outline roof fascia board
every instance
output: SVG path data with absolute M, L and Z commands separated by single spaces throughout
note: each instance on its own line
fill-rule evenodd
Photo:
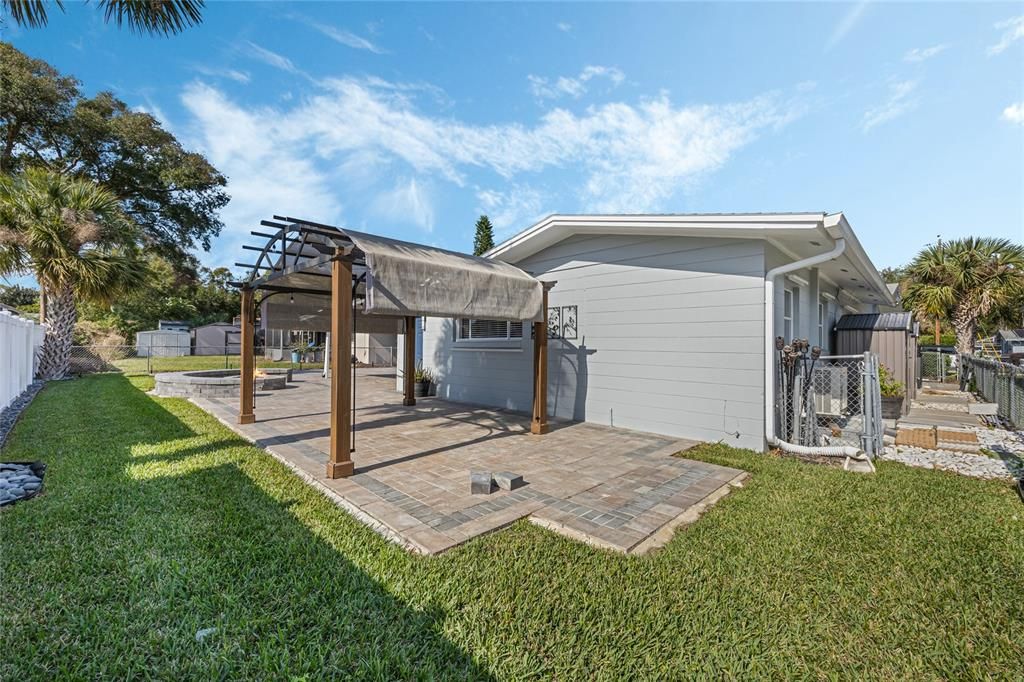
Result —
M 564 232 L 551 243 L 555 243 L 575 234 L 600 234 L 626 228 L 653 234 L 685 234 L 686 230 L 699 231 L 713 229 L 721 237 L 740 236 L 755 238 L 758 233 L 776 229 L 813 229 L 820 226 L 823 214 L 782 214 L 776 215 L 740 214 L 696 215 L 551 215 L 495 247 L 483 256 L 490 258 L 499 258 L 550 231 Z M 723 230 L 748 231 L 749 235 L 725 235 Z M 535 252 L 512 256 L 516 261 L 526 257 Z M 548 245 L 543 243 L 537 250 Z
M 843 237 L 847 240 L 848 250 L 854 257 L 850 258 L 862 276 L 882 298 L 885 304 L 892 306 L 897 305 L 897 301 L 886 285 L 879 272 L 870 259 L 842 212 L 825 216 L 825 229 L 834 237 Z

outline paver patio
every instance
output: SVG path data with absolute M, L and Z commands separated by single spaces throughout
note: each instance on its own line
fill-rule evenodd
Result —
M 553 422 L 550 434 L 530 436 L 528 415 L 449 402 L 434 397 L 418 399 L 415 407 L 403 407 L 392 370 L 360 369 L 356 384 L 354 476 L 332 480 L 325 477 L 329 437 L 329 383 L 317 371 L 297 372 L 287 389 L 257 393 L 255 424 L 237 425 L 238 399 L 200 398 L 193 401 L 244 437 L 261 446 L 375 530 L 415 551 L 432 555 L 527 516 L 533 522 L 591 544 L 626 553 L 642 553 L 667 542 L 676 526 L 695 520 L 703 510 L 745 479 L 745 471 L 671 456 L 696 444 L 692 441 L 583 423 Z M 470 471 L 513 472 L 524 476 L 526 486 L 481 496 L 470 494 Z

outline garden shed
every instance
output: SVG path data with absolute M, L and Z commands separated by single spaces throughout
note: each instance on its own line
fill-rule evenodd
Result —
M 189 331 L 171 330 L 148 330 L 136 333 L 136 351 L 139 357 L 155 357 L 186 356 L 191 354 L 191 337 Z
M 236 355 L 240 353 L 241 341 L 241 329 L 240 325 L 227 322 L 217 322 L 196 327 L 191 331 L 194 355 Z
M 911 402 L 916 396 L 918 369 L 917 338 L 920 332 L 911 312 L 890 312 L 884 313 L 849 314 L 840 318 L 835 327 L 834 353 L 838 355 L 854 355 L 870 351 L 878 355 L 880 364 L 888 369 L 895 380 L 902 382 L 906 389 L 906 399 L 904 403 L 904 414 L 909 408 Z

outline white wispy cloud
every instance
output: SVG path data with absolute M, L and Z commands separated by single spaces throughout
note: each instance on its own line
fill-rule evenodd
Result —
M 840 43 L 858 24 L 869 4 L 867 0 L 862 0 L 852 6 L 843 16 L 834 29 L 825 47 L 826 51 L 830 50 Z
M 422 183 L 413 178 L 399 181 L 393 188 L 378 195 L 371 204 L 371 211 L 377 215 L 401 223 L 406 223 L 410 222 L 428 232 L 433 231 L 435 223 L 435 213 L 431 196 Z
M 885 102 L 869 109 L 863 115 L 861 125 L 863 131 L 867 132 L 878 125 L 892 120 L 916 108 L 918 101 L 913 95 L 918 85 L 917 81 L 900 80 L 894 80 L 889 83 L 889 95 Z
M 384 54 L 384 51 L 372 42 L 347 30 L 333 26 L 312 21 L 306 22 L 316 30 L 338 43 L 354 49 L 366 50 L 376 54 Z
M 1024 101 L 1012 104 L 1004 109 L 1002 113 L 1002 118 L 1011 123 L 1024 126 Z
M 254 43 L 250 41 L 245 41 L 246 51 L 249 56 L 280 70 L 295 74 L 300 74 L 304 75 L 302 71 L 296 67 L 292 61 L 286 57 Z
M 556 23 L 556 28 L 561 31 L 567 33 L 572 31 L 572 24 L 563 21 Z
M 227 78 L 234 81 L 245 84 L 249 83 L 251 78 L 249 73 L 241 70 L 226 68 L 215 68 L 204 65 L 195 65 L 194 68 L 198 73 L 211 77 Z M 279 57 L 281 55 L 274 55 Z
M 994 28 L 1003 31 L 999 41 L 988 48 L 987 53 L 992 56 L 1002 53 L 1007 49 L 1016 41 L 1024 38 L 1024 15 L 1020 15 L 995 24 Z
M 557 207 L 545 206 L 545 196 L 533 187 L 518 184 L 514 184 L 503 191 L 488 189 L 478 189 L 476 193 L 479 211 L 488 215 L 494 225 L 496 239 L 501 240 L 535 222 L 548 213 L 554 212 Z
M 577 99 L 587 92 L 588 83 L 595 78 L 607 78 L 614 88 L 622 83 L 626 77 L 622 71 L 615 67 L 611 67 L 590 65 L 585 67 L 576 77 L 559 77 L 553 81 L 545 77 L 537 76 L 532 74 L 527 76 L 531 93 L 540 99 L 555 99 L 566 95 Z
M 229 100 L 222 92 L 206 84 L 195 82 L 184 88 L 181 101 L 193 119 L 181 131 L 191 146 L 201 150 L 229 179 L 228 191 L 232 201 L 219 213 L 225 225 L 224 237 L 217 243 L 224 260 L 238 255 L 250 229 L 258 227 L 259 221 L 275 213 L 286 212 L 318 217 L 328 222 L 340 220 L 342 207 L 335 193 L 335 184 L 314 162 L 315 152 L 307 147 L 296 145 L 295 140 L 276 125 L 274 111 L 240 106 Z
M 949 48 L 949 44 L 939 44 L 925 48 L 914 48 L 908 51 L 904 56 L 904 62 L 917 63 L 923 62 L 939 54 Z
M 470 171 L 481 170 L 498 175 L 500 184 L 476 181 L 472 188 L 482 208 L 493 212 L 502 227 L 518 227 L 544 210 L 544 196 L 529 187 L 538 173 L 557 168 L 575 173 L 564 192 L 560 211 L 572 200 L 572 209 L 611 212 L 656 210 L 677 193 L 725 165 L 740 149 L 802 115 L 802 102 L 773 92 L 732 104 L 676 106 L 666 94 L 634 104 L 619 102 L 593 106 L 581 115 L 559 108 L 547 112 L 535 123 L 472 124 L 450 116 L 425 114 L 408 94 L 376 79 L 337 78 L 320 82 L 316 94 L 265 110 L 243 107 L 209 85 L 193 84 L 185 92 L 184 103 L 193 116 L 199 146 L 230 179 L 229 192 L 234 198 L 225 213 L 228 223 L 250 226 L 267 212 L 295 209 L 330 220 L 342 210 L 333 190 L 348 186 L 341 173 L 359 174 L 363 163 L 371 164 L 354 198 L 381 212 L 389 203 L 403 207 L 404 219 L 430 230 L 435 221 L 429 186 L 441 180 L 465 188 Z M 386 177 L 410 178 L 387 188 L 375 200 L 369 187 Z

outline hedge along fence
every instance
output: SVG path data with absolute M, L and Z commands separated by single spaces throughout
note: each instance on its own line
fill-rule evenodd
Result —
M 42 343 L 44 327 L 30 320 L 18 316 L 6 311 L 0 311 L 0 411 L 11 404 L 32 382 L 35 374 L 36 354 Z
M 964 370 L 971 370 L 975 391 L 988 401 L 998 404 L 998 415 L 1006 419 L 1017 429 L 1024 428 L 1024 368 L 993 360 L 971 356 L 961 356 L 964 364 Z

